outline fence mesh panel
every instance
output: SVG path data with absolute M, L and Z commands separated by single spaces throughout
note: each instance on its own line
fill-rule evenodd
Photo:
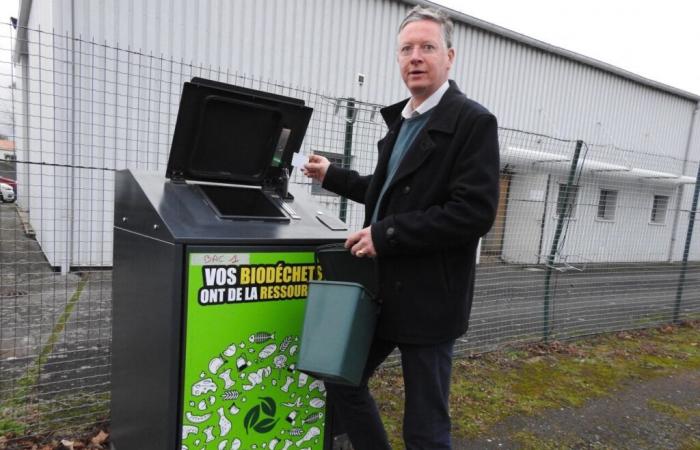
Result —
M 111 279 L 114 171 L 125 168 L 165 173 L 183 82 L 196 76 L 303 99 L 314 110 L 301 153 L 320 152 L 337 163 L 370 174 L 376 162 L 376 143 L 386 131 L 377 105 L 357 99 L 340 98 L 242 74 L 225 68 L 200 65 L 41 30 L 26 30 L 26 54 L 16 63 L 10 63 L 15 35 L 9 24 L 1 24 L 0 33 L 10 45 L 0 49 L 0 134 L 4 134 L 0 176 L 16 181 L 16 202 L 0 204 L 0 436 L 17 437 L 84 428 L 109 417 L 112 284 Z M 495 349 L 502 345 L 572 337 L 635 328 L 700 317 L 700 232 L 695 229 L 693 244 L 687 247 L 698 163 L 617 147 L 609 143 L 588 143 L 502 128 L 500 134 L 502 168 L 500 205 L 494 227 L 482 241 L 470 329 L 458 342 L 456 352 L 462 355 Z M 304 186 L 318 201 L 348 222 L 352 230 L 362 227 L 364 208 L 324 190 L 295 171 L 291 182 Z

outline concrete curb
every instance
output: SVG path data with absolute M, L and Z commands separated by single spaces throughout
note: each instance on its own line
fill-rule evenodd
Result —
M 29 221 L 28 212 L 20 208 L 16 202 L 14 205 L 21 223 L 23 231 L 26 237 L 35 238 L 35 232 L 32 227 Z

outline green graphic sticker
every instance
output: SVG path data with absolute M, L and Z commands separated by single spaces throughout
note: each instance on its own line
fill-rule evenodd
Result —
M 325 412 L 325 389 L 322 382 L 295 370 L 309 280 L 321 279 L 321 269 L 315 265 L 312 252 L 263 252 L 259 253 L 189 253 L 186 324 L 184 388 L 182 410 L 182 450 L 210 449 L 221 450 L 251 449 L 281 450 L 300 449 L 322 449 Z

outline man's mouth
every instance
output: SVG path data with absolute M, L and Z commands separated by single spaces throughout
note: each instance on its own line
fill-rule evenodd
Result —
M 419 71 L 415 70 L 417 71 L 409 71 L 409 75 L 420 75 L 426 73 L 423 71 Z

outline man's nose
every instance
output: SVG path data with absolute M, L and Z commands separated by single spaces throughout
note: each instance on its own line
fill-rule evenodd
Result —
M 411 52 L 410 58 L 410 62 L 415 64 L 421 62 L 423 59 L 423 55 L 420 49 L 418 48 L 413 48 Z

